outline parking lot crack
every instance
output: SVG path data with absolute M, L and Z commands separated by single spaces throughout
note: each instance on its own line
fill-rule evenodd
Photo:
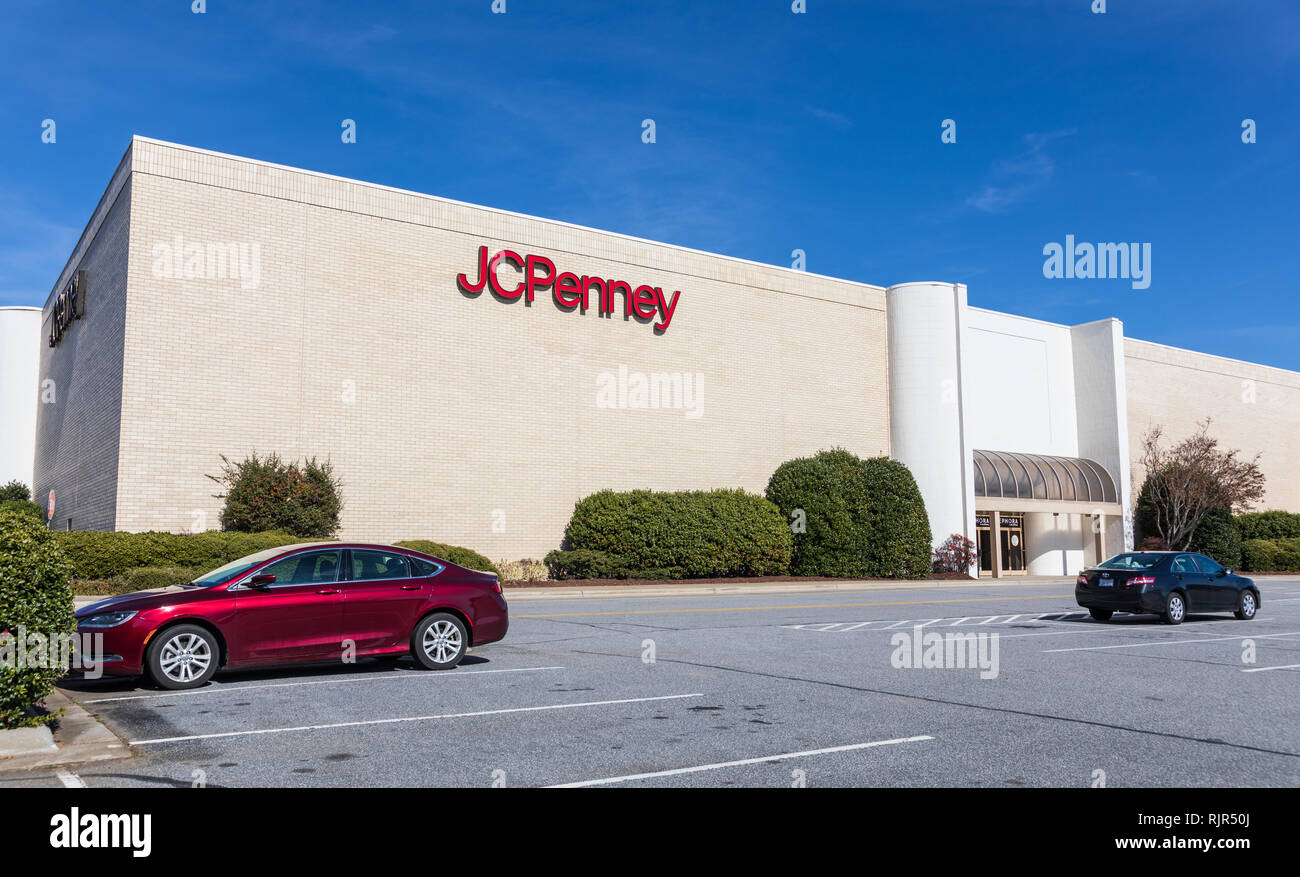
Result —
M 1230 742 L 1217 738 L 1199 737 L 1166 731 L 1138 728 L 1095 720 L 980 704 L 854 685 L 838 682 L 676 659 L 661 658 L 659 662 L 779 680 L 832 687 L 867 694 L 901 698 L 922 702 L 1039 719 L 1101 728 L 1149 736 L 1228 747 L 1241 750 L 1300 759 L 1300 753 Z M 625 654 L 597 652 L 580 652 L 586 654 L 636 660 L 640 659 Z

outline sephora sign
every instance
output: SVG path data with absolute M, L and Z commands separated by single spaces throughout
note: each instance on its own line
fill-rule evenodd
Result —
M 662 288 L 646 285 L 635 286 L 625 281 L 557 271 L 555 263 L 546 257 L 535 255 L 521 256 L 512 250 L 502 250 L 489 257 L 488 246 L 480 246 L 478 256 L 477 277 L 472 282 L 465 272 L 457 276 L 458 286 L 468 294 L 479 294 L 487 287 L 500 299 L 511 301 L 524 297 L 527 302 L 532 302 L 538 290 L 550 289 L 555 303 L 566 311 L 579 310 L 584 313 L 592 306 L 596 306 L 600 315 L 612 315 L 616 308 L 615 295 L 622 296 L 621 311 L 625 317 L 634 317 L 640 322 L 653 324 L 656 333 L 663 333 L 671 324 L 681 291 L 674 291 L 669 298 Z M 513 288 L 501 282 L 496 272 L 503 262 L 523 271 L 523 277 Z

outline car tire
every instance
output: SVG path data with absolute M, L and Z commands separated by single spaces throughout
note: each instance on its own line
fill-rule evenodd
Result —
M 424 618 L 413 631 L 411 642 L 411 652 L 420 666 L 432 670 L 451 669 L 460 663 L 467 651 L 468 637 L 464 624 L 455 616 L 448 613 L 435 613 Z
M 1100 622 L 1106 622 L 1110 620 L 1113 615 L 1113 610 L 1092 608 L 1088 610 L 1093 619 Z
M 1258 601 L 1253 591 L 1248 588 L 1243 590 L 1239 600 L 1238 608 L 1234 611 L 1234 616 L 1240 620 L 1249 620 L 1253 619 L 1257 611 Z
M 1179 590 L 1170 593 L 1166 600 L 1166 606 L 1162 617 L 1166 623 L 1173 625 L 1181 624 L 1187 613 L 1187 605 L 1185 596 Z
M 207 628 L 190 624 L 181 624 L 164 630 L 154 636 L 146 652 L 144 669 L 151 682 L 164 689 L 181 690 L 197 688 L 207 683 L 219 668 L 220 648 L 215 636 Z

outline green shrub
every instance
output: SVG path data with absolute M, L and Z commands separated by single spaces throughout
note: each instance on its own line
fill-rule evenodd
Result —
M 1245 513 L 1234 518 L 1242 539 L 1293 539 L 1300 538 L 1300 513 L 1275 510 Z
M 559 549 L 549 552 L 544 559 L 550 577 L 557 580 L 576 579 L 623 578 L 626 571 L 620 569 L 614 559 L 605 552 L 582 549 L 566 550 Z
M 1242 570 L 1256 572 L 1300 572 L 1300 537 L 1287 539 L 1247 539 L 1242 542 Z
M 244 533 L 210 531 L 194 534 L 179 534 L 156 532 L 55 531 L 53 535 L 71 561 L 77 578 L 103 580 L 125 575 L 128 571 L 144 567 L 175 567 L 198 568 L 205 572 L 231 561 L 264 549 L 297 543 L 302 539 L 284 532 Z
M 783 463 L 770 478 L 766 494 L 795 529 L 791 573 L 803 576 L 868 577 L 921 577 L 931 569 L 931 531 L 923 500 L 910 472 L 904 464 L 882 457 L 864 460 L 840 448 Z
M 1221 564 L 1232 569 L 1240 569 L 1242 562 L 1242 541 L 1240 532 L 1229 510 L 1222 509 L 1209 512 L 1193 533 L 1189 546 L 1189 550 L 1207 555 Z
M 15 501 L 31 501 L 31 496 L 30 490 L 26 484 L 20 481 L 13 480 L 1 486 L 0 487 L 0 503 Z
M 10 511 L 28 515 L 40 524 L 45 526 L 46 520 L 45 510 L 39 504 L 29 500 L 13 499 L 0 500 L 0 511 Z
M 128 571 L 123 578 L 130 591 L 148 590 L 169 587 L 190 582 L 211 570 L 203 567 L 143 567 Z
M 547 555 L 555 577 L 642 577 L 669 578 L 784 575 L 788 570 L 792 536 L 778 509 L 764 498 L 736 489 L 704 491 L 658 492 L 641 489 L 627 492 L 601 491 L 579 501 L 569 522 L 561 552 Z
M 307 539 L 329 539 L 337 532 L 341 507 L 340 482 L 334 477 L 330 461 L 318 463 L 314 457 L 301 463 L 283 461 L 273 453 L 262 458 L 255 454 L 235 464 L 222 454 L 223 466 L 221 476 L 207 476 L 226 487 L 221 520 L 222 530 L 250 533 L 280 530 Z
M 498 568 L 486 557 L 470 549 L 426 540 L 406 540 L 392 544 L 431 555 L 469 569 L 494 573 L 500 575 Z
M 72 567 L 47 529 L 27 515 L 4 510 L 0 515 L 0 632 L 8 632 L 9 647 L 0 647 L 0 653 L 12 648 L 13 638 L 23 634 L 41 634 L 51 643 L 55 638 L 75 634 L 72 594 L 69 584 Z M 16 666 L 16 655 L 11 653 L 0 664 L 0 729 L 43 723 L 53 717 L 32 715 L 32 708 L 50 692 L 67 668 L 55 666 L 41 667 Z
M 1241 549 L 1242 531 L 1229 509 L 1218 509 L 1208 512 L 1191 536 L 1185 549 L 1181 546 L 1167 546 L 1157 532 L 1153 492 L 1158 485 L 1158 477 L 1148 477 L 1139 492 L 1134 514 L 1135 540 L 1140 545 L 1158 546 L 1157 550 L 1186 550 L 1206 554 L 1223 565 L 1235 569 L 1242 566 Z

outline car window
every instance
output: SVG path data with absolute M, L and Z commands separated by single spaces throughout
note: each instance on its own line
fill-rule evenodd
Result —
M 330 583 L 337 581 L 339 575 L 341 554 L 340 550 L 328 550 L 294 555 L 275 562 L 259 570 L 258 574 L 270 574 L 276 576 L 275 586 L 288 585 Z
M 353 549 L 352 554 L 352 580 L 359 581 L 411 577 L 407 560 L 404 555 L 374 550 Z
M 285 548 L 279 547 L 264 550 L 230 562 L 213 570 L 194 580 L 195 584 L 212 585 L 234 580 L 259 564 L 282 552 Z
M 1163 555 L 1147 553 L 1128 553 L 1114 556 L 1099 565 L 1098 568 L 1103 569 L 1130 570 L 1143 570 L 1152 568 L 1163 559 Z
M 431 561 L 427 561 L 420 558 L 409 558 L 414 570 L 413 575 L 423 577 L 432 576 L 441 571 L 443 567 Z
M 1196 554 L 1191 556 L 1202 572 L 1210 574 L 1216 574 L 1225 568 L 1215 561 L 1203 555 Z
M 1178 555 L 1173 562 L 1172 569 L 1173 573 L 1194 573 L 1199 571 L 1189 555 Z

